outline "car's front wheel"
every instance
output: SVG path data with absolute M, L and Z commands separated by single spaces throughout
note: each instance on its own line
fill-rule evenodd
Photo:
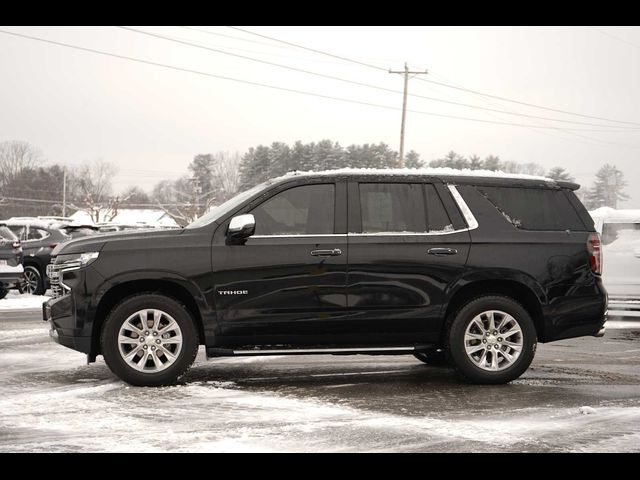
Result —
M 137 386 L 158 386 L 174 384 L 190 367 L 195 359 L 199 344 L 197 331 L 193 318 L 185 306 L 172 298 L 157 294 L 141 294 L 129 298 L 117 305 L 110 313 L 105 321 L 101 337 L 102 353 L 108 366 L 116 375 L 129 384 Z
M 33 265 L 29 265 L 24 267 L 24 284 L 21 290 L 25 293 L 36 295 L 43 295 L 45 292 L 45 287 L 44 280 L 41 273 L 37 267 Z
M 509 382 L 517 378 L 525 372 L 533 360 L 537 343 L 537 336 L 533 320 L 525 308 L 511 297 L 488 295 L 471 300 L 456 313 L 450 326 L 447 347 L 447 355 L 458 372 L 465 379 L 473 383 L 488 384 L 500 384 Z

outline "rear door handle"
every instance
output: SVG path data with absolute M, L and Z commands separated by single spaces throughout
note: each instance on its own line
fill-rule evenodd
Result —
M 312 256 L 319 256 L 323 257 L 334 256 L 340 256 L 342 253 L 341 249 L 337 248 L 335 249 L 328 249 L 312 250 L 311 253 Z
M 432 248 L 428 250 L 428 254 L 439 256 L 450 255 L 454 255 L 458 253 L 457 249 L 449 248 Z

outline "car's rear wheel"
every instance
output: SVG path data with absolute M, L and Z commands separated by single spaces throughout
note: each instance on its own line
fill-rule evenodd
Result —
M 8 293 L 8 289 L 3 288 L 5 287 L 0 287 L 0 299 L 3 299 Z
M 444 367 L 449 366 L 444 350 L 437 350 L 430 352 L 418 352 L 414 353 L 414 357 L 426 364 L 431 366 Z
M 473 383 L 488 384 L 498 384 L 510 382 L 524 373 L 533 360 L 537 343 L 537 337 L 535 327 L 530 315 L 523 306 L 513 299 L 502 296 L 483 296 L 470 301 L 455 314 L 449 329 L 447 349 L 447 356 L 463 378 Z
M 46 288 L 45 290 L 44 280 L 39 270 L 36 266 L 30 265 L 24 267 L 24 283 L 22 289 L 23 292 L 35 295 L 44 295 Z
M 174 384 L 191 366 L 196 356 L 199 344 L 197 330 L 192 317 L 184 305 L 171 298 L 156 294 L 141 294 L 124 300 L 112 310 L 105 322 L 101 337 L 102 353 L 108 366 L 116 375 L 129 384 L 137 386 L 158 386 Z

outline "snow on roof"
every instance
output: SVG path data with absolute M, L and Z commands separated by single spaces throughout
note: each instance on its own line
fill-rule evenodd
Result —
M 589 212 L 592 218 L 597 219 L 601 219 L 606 223 L 640 223 L 640 209 L 614 209 L 610 207 L 601 207 Z
M 117 213 L 109 223 L 118 224 L 137 225 L 144 225 L 152 227 L 179 227 L 175 220 L 165 212 L 159 209 L 119 209 Z M 75 223 L 88 224 L 94 224 L 89 214 L 86 211 L 80 210 L 71 215 Z M 104 212 L 99 216 L 104 218 Z
M 535 180 L 555 183 L 555 180 L 545 177 L 525 174 L 509 173 L 500 171 L 461 169 L 457 169 L 445 167 L 419 168 L 402 168 L 390 169 L 368 168 L 352 168 L 348 167 L 333 170 L 315 171 L 294 171 L 290 172 L 279 178 L 283 178 L 300 175 L 325 175 L 348 174 L 375 175 L 413 175 L 436 176 L 460 176 L 483 177 Z

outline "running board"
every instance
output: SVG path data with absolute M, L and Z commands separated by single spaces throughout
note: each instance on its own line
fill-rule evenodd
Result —
M 292 348 L 266 349 L 245 349 L 207 348 L 206 351 L 208 357 L 232 356 L 255 356 L 278 355 L 302 355 L 325 354 L 341 355 L 356 354 L 370 354 L 374 355 L 405 354 L 413 353 L 417 351 L 425 351 L 434 347 L 431 345 L 420 345 L 416 346 L 386 347 L 352 348 Z

